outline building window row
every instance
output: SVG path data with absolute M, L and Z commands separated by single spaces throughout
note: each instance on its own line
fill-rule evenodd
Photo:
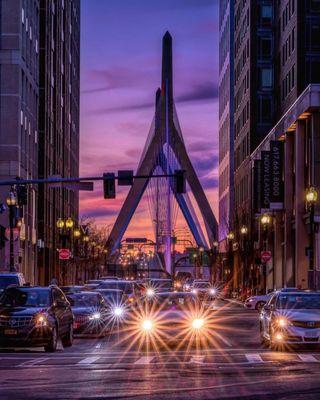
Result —
M 224 122 L 219 130 L 219 162 L 221 162 L 224 158 L 229 150 L 229 144 L 230 142 L 229 137 L 230 133 L 229 126 L 229 118 L 226 118 Z
M 236 147 L 234 155 L 234 162 L 235 170 L 237 170 L 245 159 L 250 155 L 250 141 L 249 132 L 248 132 L 238 146 Z
M 295 48 L 295 28 L 293 28 L 287 39 L 285 43 L 282 47 L 282 65 L 284 66 L 291 55 Z
M 235 40 L 235 57 L 236 57 L 241 47 L 246 34 L 249 28 L 250 24 L 249 12 L 249 8 L 248 8 L 244 18 L 240 29 L 239 30 L 239 34 L 238 34 L 236 39 Z
M 250 112 L 249 100 L 247 102 L 243 108 L 242 111 L 237 119 L 236 123 L 235 124 L 235 139 L 239 135 L 242 128 L 245 125 L 249 118 Z
M 243 78 L 243 79 L 239 89 L 238 90 L 235 96 L 235 102 L 234 106 L 236 111 L 238 109 L 243 99 L 243 97 L 249 88 L 249 84 L 250 80 L 249 75 L 249 68 Z
M 235 82 L 237 82 L 245 65 L 248 58 L 249 58 L 250 52 L 250 40 L 248 39 L 243 50 L 239 60 L 236 67 L 235 72 Z
M 295 11 L 295 0 L 289 0 L 287 3 L 285 8 L 282 13 L 282 30 L 284 31 L 290 20 Z
M 282 82 L 282 86 L 281 90 L 282 94 L 282 100 L 285 100 L 286 98 L 295 86 L 295 65 L 292 66 L 292 67 L 286 75 Z
M 235 187 L 235 203 L 236 207 L 240 207 L 245 201 L 247 201 L 249 194 L 248 190 L 249 186 L 248 181 L 249 183 L 248 175 L 245 175 Z
M 229 184 L 229 163 L 222 172 L 220 176 L 219 177 L 219 189 L 220 197 L 224 191 L 228 188 Z

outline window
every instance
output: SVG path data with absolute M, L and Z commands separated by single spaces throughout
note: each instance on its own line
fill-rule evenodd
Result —
M 320 12 L 320 0 L 310 0 L 310 10 L 313 12 Z
M 267 97 L 262 97 L 260 100 L 260 116 L 259 121 L 262 123 L 271 123 L 272 121 L 272 106 L 271 99 Z
M 261 8 L 261 24 L 264 25 L 271 25 L 272 19 L 272 6 L 270 5 L 262 5 Z
M 271 44 L 271 38 L 267 37 L 262 37 L 260 42 L 261 44 L 260 50 L 260 54 L 262 58 L 270 58 L 271 56 L 272 45 Z
M 270 68 L 262 68 L 260 73 L 261 85 L 262 88 L 271 88 L 273 84 L 272 69 Z
M 313 49 L 316 48 L 320 48 L 320 25 L 318 24 L 312 24 L 311 27 L 310 31 L 311 41 L 311 46 Z

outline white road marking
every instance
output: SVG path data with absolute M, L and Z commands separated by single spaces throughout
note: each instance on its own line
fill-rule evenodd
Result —
M 96 348 L 97 349 L 101 348 L 101 343 L 99 343 L 95 346 Z
M 304 362 L 318 362 L 320 361 L 313 356 L 314 355 L 308 354 L 298 354 L 298 357 Z
M 155 357 L 153 356 L 144 356 L 142 357 L 136 361 L 135 360 L 134 364 L 139 365 L 146 364 L 150 364 L 151 362 Z
M 82 360 L 77 363 L 79 365 L 86 365 L 94 363 L 96 361 L 102 357 L 88 357 Z
M 49 359 L 47 356 L 46 358 L 42 357 L 40 358 L 32 359 L 24 362 L 18 365 L 18 367 L 30 367 L 40 363 L 49 360 Z
M 203 364 L 204 362 L 204 358 L 206 357 L 202 356 L 200 356 L 194 355 L 196 356 L 192 356 L 190 360 L 190 363 L 199 364 Z
M 260 363 L 264 362 L 261 357 L 258 353 L 247 353 L 249 354 L 245 354 L 245 356 L 250 363 Z

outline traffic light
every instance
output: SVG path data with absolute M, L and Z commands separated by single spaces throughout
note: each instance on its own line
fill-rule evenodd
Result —
M 18 205 L 21 206 L 27 205 L 28 201 L 28 191 L 27 186 L 23 185 L 18 185 L 16 190 L 17 192 L 17 197 Z
M 133 184 L 133 170 L 119 170 L 118 173 L 118 185 L 121 186 L 132 186 Z
M 175 170 L 175 189 L 176 193 L 183 194 L 181 193 L 186 193 L 186 188 L 185 171 L 183 170 Z
M 104 198 L 107 199 L 114 199 L 116 196 L 115 177 L 115 174 L 113 173 L 104 173 L 103 176 L 103 180 Z

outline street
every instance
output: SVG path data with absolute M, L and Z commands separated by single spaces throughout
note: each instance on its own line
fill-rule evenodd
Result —
M 127 352 L 125 345 L 117 345 L 117 335 L 101 338 L 77 338 L 71 348 L 65 349 L 60 344 L 57 352 L 53 354 L 44 353 L 42 349 L 2 349 L 0 353 L 0 399 L 23 399 L 81 399 L 90 398 L 125 399 L 129 398 L 142 399 L 218 399 L 227 398 L 236 399 L 314 399 L 320 397 L 320 352 L 315 349 L 299 349 L 289 352 L 272 352 L 259 344 L 258 315 L 255 311 L 248 311 L 236 302 L 216 301 L 214 306 L 219 323 L 214 342 L 216 346 L 206 350 L 170 351 L 163 349 L 147 353 L 134 348 Z

